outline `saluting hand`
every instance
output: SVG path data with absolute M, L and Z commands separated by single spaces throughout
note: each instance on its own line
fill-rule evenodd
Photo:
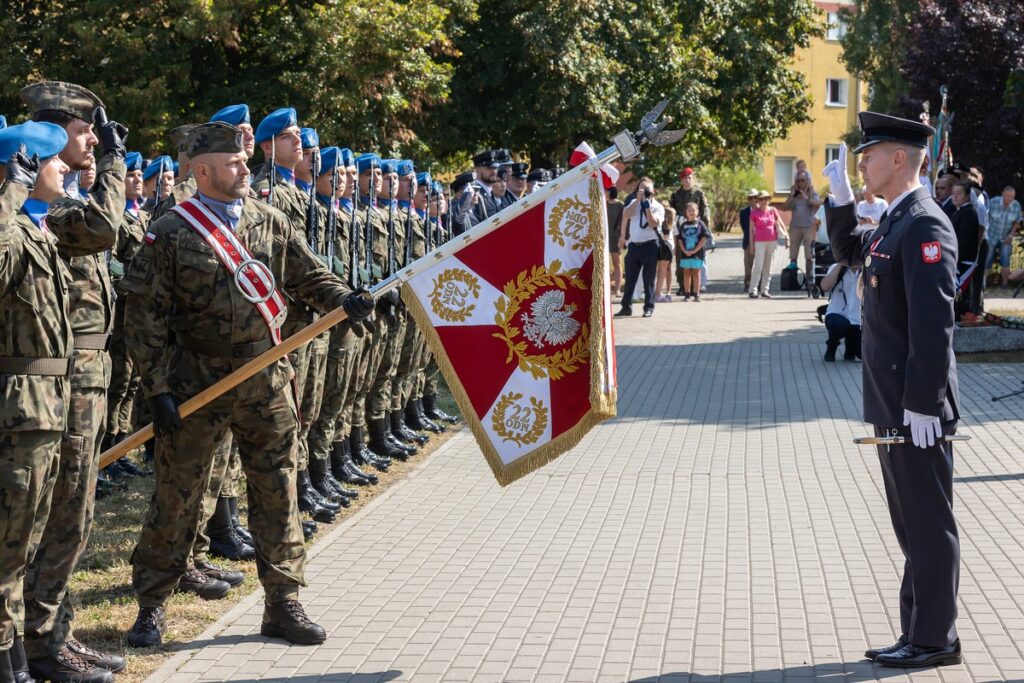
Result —
M 22 185 L 30 190 L 34 188 L 40 168 L 40 163 L 39 156 L 36 154 L 29 159 L 25 146 L 21 145 L 18 150 L 10 159 L 7 164 L 7 177 L 10 182 Z
M 829 187 L 833 198 L 832 206 L 841 206 L 850 204 L 855 200 L 847 171 L 847 148 L 844 142 L 840 144 L 838 158 L 827 165 L 823 170 L 822 174 L 829 182 Z

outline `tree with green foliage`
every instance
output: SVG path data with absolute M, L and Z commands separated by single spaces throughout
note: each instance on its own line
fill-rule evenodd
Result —
M 851 74 L 869 83 L 869 105 L 872 110 L 884 112 L 893 111 L 900 97 L 905 91 L 906 85 L 900 70 L 909 42 L 907 38 L 908 26 L 920 7 L 920 0 L 856 0 L 853 7 L 841 9 L 840 16 L 848 28 L 841 40 L 843 51 L 843 60 Z
M 712 208 L 712 228 L 716 231 L 728 231 L 737 223 L 740 210 L 747 205 L 747 195 L 750 190 L 766 188 L 767 184 L 761 173 L 753 166 L 717 164 L 703 167 L 701 171 L 701 185 Z

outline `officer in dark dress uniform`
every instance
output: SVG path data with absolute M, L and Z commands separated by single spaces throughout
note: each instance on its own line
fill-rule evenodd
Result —
M 921 667 L 960 663 L 961 657 L 956 625 L 960 553 L 957 528 L 952 509 L 953 458 L 951 445 L 942 437 L 954 433 L 960 415 L 956 366 L 952 348 L 956 280 L 957 242 L 950 220 L 918 180 L 918 173 L 932 128 L 921 123 L 864 111 L 859 115 L 864 138 L 854 152 L 863 155 L 858 166 L 870 191 L 885 196 L 890 208 L 877 226 L 857 225 L 852 193 L 846 173 L 846 148 L 824 171 L 834 195 L 825 213 L 835 259 L 863 268 L 863 376 L 864 420 L 874 425 L 877 436 L 903 436 L 914 443 L 878 448 L 885 489 L 895 534 L 906 559 L 900 595 L 901 635 L 896 645 L 867 651 L 865 656 L 884 666 Z

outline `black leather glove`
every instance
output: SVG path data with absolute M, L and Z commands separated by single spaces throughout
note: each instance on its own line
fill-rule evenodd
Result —
M 150 398 L 154 429 L 157 435 L 169 435 L 178 430 L 182 427 L 182 421 L 178 409 L 178 403 L 170 393 L 160 393 Z
M 343 307 L 351 320 L 355 322 L 360 322 L 364 321 L 373 313 L 375 302 L 373 295 L 363 285 L 350 294 L 343 302 Z
M 108 121 L 104 107 L 97 107 L 94 111 L 94 125 L 100 142 L 101 156 L 111 155 L 122 160 L 126 154 L 125 140 L 129 131 L 125 126 L 115 121 Z
M 27 157 L 25 145 L 21 145 L 18 151 L 10 159 L 7 165 L 7 177 L 10 182 L 22 185 L 30 190 L 33 190 L 40 168 L 40 163 L 38 155 L 33 155 L 31 159 Z

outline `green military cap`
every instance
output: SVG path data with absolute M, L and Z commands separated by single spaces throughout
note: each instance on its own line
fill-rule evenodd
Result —
M 242 132 L 237 128 L 229 124 L 221 122 L 210 122 L 195 126 L 188 136 L 186 150 L 186 154 L 190 158 L 209 153 L 236 153 L 243 152 Z
M 189 135 L 198 124 L 186 124 L 172 129 L 169 134 L 172 144 L 177 152 L 181 153 L 186 151 Z
M 20 93 L 22 100 L 28 105 L 31 114 L 46 110 L 56 110 L 76 117 L 88 123 L 93 123 L 93 113 L 96 107 L 104 106 L 100 98 L 89 90 L 76 84 L 58 81 L 43 81 L 24 87 Z

